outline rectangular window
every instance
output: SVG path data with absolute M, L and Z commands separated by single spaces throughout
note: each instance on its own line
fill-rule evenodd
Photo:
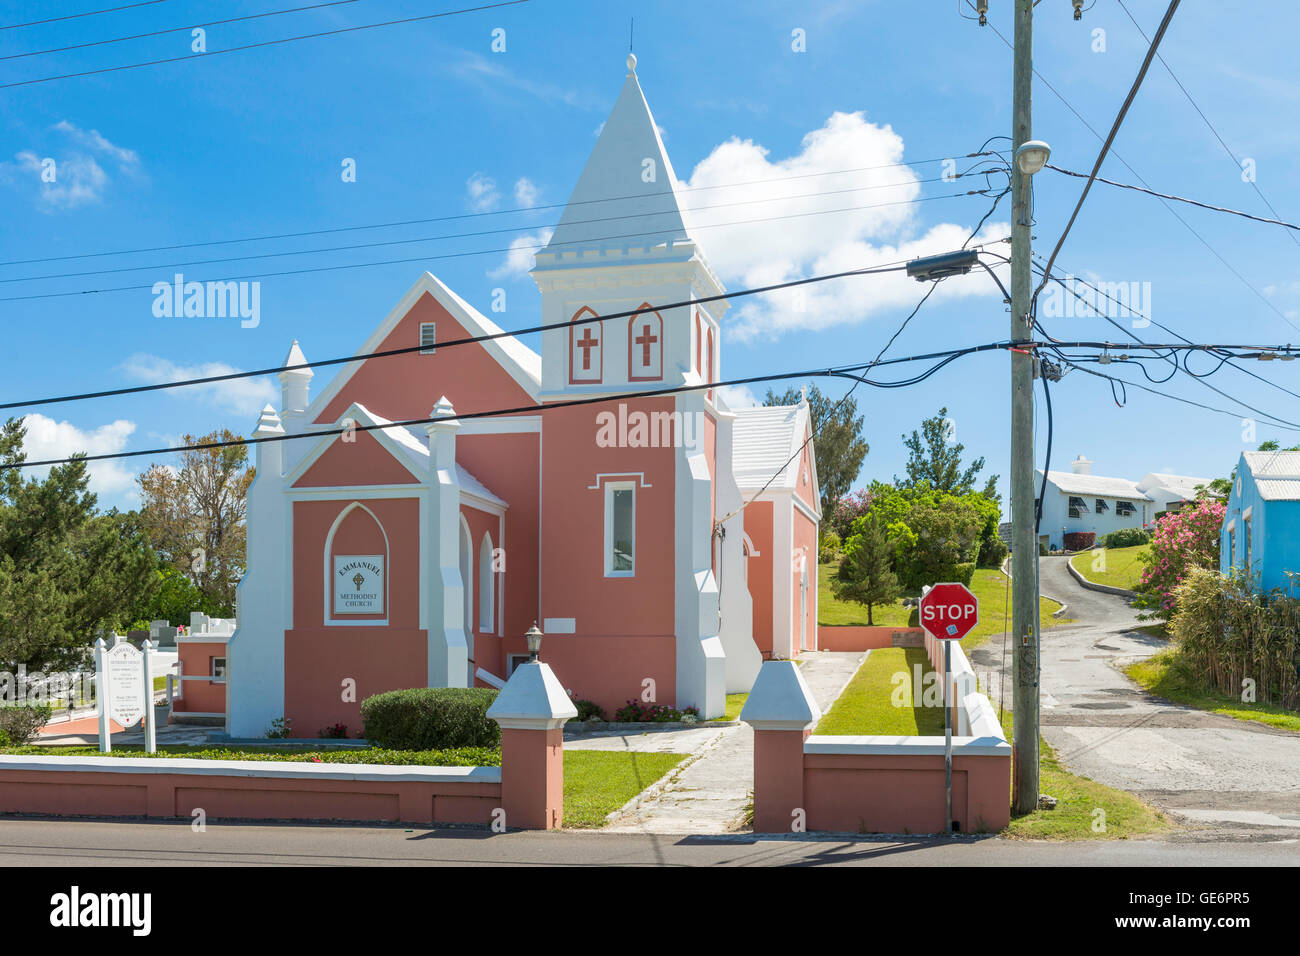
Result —
M 1251 520 L 1247 517 L 1243 523 L 1244 546 L 1243 547 L 1244 567 L 1247 573 L 1250 574 L 1251 564 L 1251 546 L 1252 542 L 1251 529 Z
M 1089 511 L 1086 503 L 1081 497 L 1069 496 L 1069 517 L 1076 518 Z
M 1109 510 L 1109 506 L 1104 499 L 1099 498 L 1095 500 L 1095 507 L 1096 513 L 1100 514 Z
M 436 351 L 436 327 L 435 323 L 420 323 L 420 354 L 434 354 Z
M 513 674 L 517 667 L 527 662 L 531 657 L 527 654 L 510 654 L 507 658 L 507 679 Z
M 604 538 L 605 560 L 605 577 L 633 576 L 635 567 L 635 482 L 610 482 L 605 485 L 605 533 Z
M 226 678 L 226 657 L 215 657 L 211 659 L 211 677 L 213 682 L 224 682 Z
M 1116 501 L 1116 514 L 1120 516 L 1130 516 L 1136 513 L 1135 507 L 1132 502 L 1120 501 Z

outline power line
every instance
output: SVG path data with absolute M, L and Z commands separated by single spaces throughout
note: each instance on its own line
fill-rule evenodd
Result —
M 1095 181 L 1112 186 L 1139 192 L 1159 198 L 1177 201 L 1204 209 L 1233 215 L 1262 223 L 1281 226 L 1291 230 L 1300 230 L 1300 226 L 1277 218 L 1270 219 L 1227 207 L 1218 206 L 1185 197 L 1160 192 L 1144 187 L 1095 176 Z M 1078 178 L 1088 178 L 1087 174 L 1080 173 L 1047 163 L 1046 167 L 1063 174 Z
M 40 20 L 23 23 L 0 26 L 0 31 L 14 29 L 63 21 L 114 12 L 161 3 L 166 0 L 143 0 L 134 3 L 116 7 Z
M 158 36 L 221 25 L 346 4 L 358 2 L 355 0 L 331 0 L 327 2 L 293 8 L 199 23 L 173 28 L 121 37 L 99 40 L 36 51 L 0 56 L 0 61 L 43 55 Z
M 893 168 L 908 168 L 946 161 L 954 157 L 940 157 L 903 163 L 893 163 L 838 170 L 700 186 L 587 200 L 577 200 L 468 213 L 277 234 L 175 244 L 159 246 L 14 260 L 0 261 L 0 267 L 175 250 L 180 249 L 308 237 L 354 231 L 390 228 L 541 211 L 552 209 L 683 194 L 689 195 L 696 192 L 784 182 L 824 176 L 831 176 Z M 975 152 L 957 158 L 973 158 L 990 154 Z M 956 173 L 952 178 L 959 178 L 967 173 Z M 926 183 L 935 180 L 919 180 Z
M 879 266 L 822 275 L 663 304 L 657 306 L 539 325 L 524 329 L 498 332 L 452 340 L 437 344 L 439 350 L 498 339 L 573 327 L 631 317 L 653 311 L 663 312 L 723 300 L 738 298 L 852 276 L 905 271 L 905 259 Z M 287 371 L 325 367 L 370 359 L 417 352 L 428 348 L 422 344 L 291 365 L 182 380 L 0 404 L 0 410 L 117 396 L 276 374 Z
M 28 462 L 0 463 L 0 471 L 19 468 L 51 466 L 80 461 L 100 461 L 242 446 L 299 439 L 317 439 L 331 435 L 425 425 L 437 422 L 460 421 L 520 414 L 535 414 L 552 409 L 614 402 L 795 378 L 833 376 L 868 367 L 855 365 L 781 372 L 695 385 L 686 385 L 504 408 L 367 425 L 352 423 L 344 426 L 324 428 L 307 432 L 217 441 L 135 451 L 82 455 Z M 981 352 L 1008 348 L 1012 343 L 995 342 L 976 346 L 887 360 L 879 364 L 893 364 L 939 358 L 943 360 L 929 374 L 958 357 Z
M 1157 54 L 1158 59 L 1210 131 L 1233 162 L 1238 172 L 1243 171 L 1242 162 L 1228 145 L 1182 82 L 1161 54 Z M 1255 180 L 1252 178 L 1248 181 L 1256 193 L 1275 218 L 1273 221 L 1280 222 L 1281 216 L 1264 194 Z M 1145 32 L 1122 0 L 1117 0 L 1122 10 L 1145 40 L 1147 38 Z M 1292 233 L 1288 233 L 1293 242 L 1300 246 L 1300 240 Z M 1291 229 L 1298 228 L 1290 225 Z
M 1138 91 L 1168 27 L 1181 1 L 1171 0 L 1128 93 L 1103 143 L 1084 188 L 1070 216 L 1047 261 L 1045 272 L 1050 275 L 1052 267 L 1087 197 L 1096 177 Z M 1049 279 L 1045 276 L 1031 297 L 1031 311 L 1038 294 Z
M 596 240 L 573 240 L 529 247 L 516 245 L 491 249 L 418 256 L 359 263 L 351 263 L 223 277 L 219 279 L 201 280 L 205 282 L 232 282 L 328 272 L 397 264 L 420 263 L 518 251 L 522 249 L 537 252 L 555 245 L 581 244 L 592 241 L 607 241 L 662 236 L 661 230 L 600 237 Z M 770 222 L 857 211 L 862 209 L 911 204 L 985 194 L 985 190 L 970 190 L 965 192 L 907 200 L 765 217 L 719 223 L 711 223 L 693 226 L 695 230 Z M 0 302 L 25 301 L 105 293 L 153 289 L 156 283 L 0 297 Z
M 1231 273 L 1262 302 L 1287 324 L 1300 332 L 1300 327 L 1288 317 L 1223 256 L 1211 243 L 1170 205 L 1168 201 L 1161 199 L 1162 205 Z M 1103 137 L 1089 122 L 1041 72 L 1034 68 L 1033 74 L 1089 132 L 1100 141 Z M 1138 171 L 1113 148 L 1109 152 L 1141 183 L 1150 189 L 1150 185 Z M 1013 45 L 990 21 L 987 26 L 1007 47 L 1013 49 Z M 972 9 L 971 0 L 965 0 Z
M 63 279 L 141 271 L 171 269 L 197 265 L 209 265 L 257 259 L 269 259 L 300 255 L 309 255 L 456 239 L 461 239 L 530 231 L 556 225 L 532 223 L 495 229 L 402 239 L 384 240 L 312 249 L 281 251 L 169 263 L 158 263 L 54 274 L 0 278 L 0 285 L 13 283 Z M 943 176 L 905 182 L 867 185 L 834 190 L 827 190 L 790 196 L 740 200 L 709 206 L 709 210 L 756 204 L 817 198 L 887 188 L 900 188 L 927 183 L 952 180 Z M 584 225 L 644 218 L 646 213 L 640 212 L 571 221 L 571 225 Z M 970 193 L 962 192 L 928 199 L 956 198 Z M 875 206 L 862 206 L 854 208 L 871 208 Z M 897 204 L 893 202 L 879 205 Z
M 221 50 L 211 51 L 130 64 L 1 84 L 0 89 L 19 87 L 45 83 L 58 80 L 83 77 L 215 56 L 230 53 L 284 44 L 301 40 L 313 39 L 396 25 L 401 25 L 526 3 L 530 0 L 500 0 L 500 2 L 431 14 L 360 25 L 236 46 Z

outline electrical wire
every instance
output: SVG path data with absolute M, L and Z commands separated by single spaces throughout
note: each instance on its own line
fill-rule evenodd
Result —
M 8 30 L 63 21 L 114 12 L 161 3 L 166 0 L 142 0 L 138 2 L 116 7 L 68 15 L 30 22 L 0 26 L 0 31 Z
M 390 26 L 401 25 L 522 4 L 531 0 L 500 0 L 494 3 L 448 11 L 342 28 L 241 45 L 224 49 L 129 64 L 0 84 L 0 89 L 22 87 L 66 79 L 77 78 L 216 56 L 236 52 L 285 44 L 298 41 L 337 35 Z

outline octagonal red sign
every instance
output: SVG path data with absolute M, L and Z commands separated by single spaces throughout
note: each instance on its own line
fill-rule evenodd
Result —
M 933 586 L 920 601 L 919 616 L 922 627 L 937 639 L 959 640 L 968 634 L 978 622 L 978 599 L 967 587 L 959 583 L 942 583 Z

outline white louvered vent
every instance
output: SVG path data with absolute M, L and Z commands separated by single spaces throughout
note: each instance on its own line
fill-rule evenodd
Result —
M 435 323 L 420 323 L 420 354 L 432 354 L 436 352 L 436 327 Z

